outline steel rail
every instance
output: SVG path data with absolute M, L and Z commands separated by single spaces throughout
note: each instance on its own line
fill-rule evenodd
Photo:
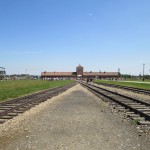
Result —
M 103 90 L 109 92 L 113 94 L 118 95 L 122 97 L 124 97 L 128 99 L 132 100 L 138 103 L 140 103 L 147 106 L 150 106 L 150 103 L 145 102 L 141 100 L 139 100 L 135 98 L 128 96 L 115 92 L 109 90 L 99 87 L 98 87 L 94 85 L 93 86 L 95 87 Z
M 131 111 L 136 113 L 134 114 L 139 114 L 141 116 L 145 118 L 145 120 L 146 120 L 150 121 L 150 115 L 147 114 L 127 104 L 119 100 L 114 98 L 107 93 L 109 93 L 122 97 L 123 97 L 129 100 L 133 100 L 133 98 L 128 97 L 123 95 L 117 95 L 119 94 L 105 89 L 100 88 L 96 86 L 90 85 L 83 83 L 80 84 L 89 89 L 91 89 L 89 90 L 96 92 L 99 96 L 99 94 L 113 101 L 114 102 L 115 102 L 124 107 L 127 109 L 131 110 Z M 150 104 L 144 102 L 144 103 L 142 101 L 134 99 L 135 103 L 136 101 L 138 104 L 145 104 L 143 105 L 147 104 L 146 105 L 145 107 L 150 106 Z
M 72 84 L 60 87 L 58 87 L 46 90 L 36 93 L 28 95 L 23 97 L 10 100 L 5 102 L 1 102 L 0 105 L 0 119 L 3 119 L 4 116 L 9 116 L 9 113 L 17 113 L 15 112 L 21 109 L 23 112 L 38 104 L 47 100 L 48 99 L 52 98 L 52 97 L 61 93 L 74 86 L 75 85 L 77 84 L 75 83 Z M 0 121 L 0 123 L 3 123 L 3 121 Z
M 110 87 L 118 88 L 127 90 L 132 91 L 139 93 L 141 93 L 145 94 L 150 95 L 150 90 L 143 89 L 131 87 L 119 85 L 112 84 L 104 83 L 97 83 L 95 84 L 102 85 Z

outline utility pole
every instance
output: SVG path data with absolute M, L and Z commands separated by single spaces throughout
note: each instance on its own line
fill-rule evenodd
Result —
M 144 80 L 144 76 L 145 64 L 143 64 L 143 82 Z
M 120 70 L 120 68 L 118 68 L 118 73 L 119 77 L 121 77 Z

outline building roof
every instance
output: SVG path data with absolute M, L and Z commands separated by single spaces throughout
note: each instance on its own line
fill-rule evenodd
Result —
M 83 72 L 83 76 L 118 76 L 118 72 Z
M 77 75 L 73 72 L 43 72 L 42 71 L 41 76 L 74 76 Z
M 45 76 L 49 77 L 48 76 L 58 77 L 61 76 L 59 77 L 63 76 L 66 77 L 64 76 L 68 77 L 66 76 L 76 76 L 76 72 L 43 72 L 42 71 L 41 76 Z M 118 72 L 83 72 L 83 76 L 118 76 Z
M 77 68 L 80 67 L 84 68 L 79 64 L 79 66 L 77 66 Z

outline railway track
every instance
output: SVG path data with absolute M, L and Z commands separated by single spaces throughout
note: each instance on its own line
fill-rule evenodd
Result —
M 39 104 L 40 103 L 46 101 L 48 99 L 52 98 L 52 97 L 57 95 L 61 93 L 74 86 L 77 83 L 73 83 L 73 84 L 61 87 L 59 87 L 42 91 L 37 93 L 32 94 L 22 97 L 13 99 L 8 101 L 2 102 L 0 104 L 0 123 L 4 123 L 6 120 L 11 119 L 19 114 L 24 112 L 28 110 L 32 107 Z
M 141 100 L 127 96 L 122 94 L 107 90 L 108 89 L 101 88 L 97 86 L 93 85 L 91 85 L 81 82 L 82 87 L 83 86 L 92 92 L 103 100 L 110 103 L 114 108 L 118 109 L 118 110 L 126 113 L 126 115 L 135 121 L 136 121 L 137 124 L 146 125 L 150 126 L 150 104 Z
M 147 94 L 145 95 L 150 95 L 150 90 L 147 90 L 138 88 L 130 87 L 119 85 L 110 84 L 106 83 L 95 83 L 97 84 L 106 86 L 116 88 L 122 89 L 135 92 L 138 93 Z

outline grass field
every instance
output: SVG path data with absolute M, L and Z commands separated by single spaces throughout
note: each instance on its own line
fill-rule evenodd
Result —
M 96 80 L 93 82 L 98 83 L 105 83 L 119 85 L 133 87 L 137 88 L 150 90 L 150 84 L 142 83 L 137 83 L 129 82 L 125 82 L 121 81 L 123 82 L 116 81 L 102 80 Z
M 143 82 L 143 79 L 142 78 L 137 80 L 133 79 L 127 79 L 129 78 L 123 80 L 126 81 L 132 81 Z M 150 82 L 150 80 L 149 79 L 145 79 L 144 82 Z
M 25 95 L 36 92 L 42 90 L 44 90 L 50 88 L 58 87 L 62 86 L 67 85 L 74 82 L 75 81 L 69 80 L 54 81 L 50 81 L 34 80 L 18 80 L 14 81 L 10 81 L 4 82 L 0 82 L 0 101 L 8 100 L 9 99 L 14 98 Z

